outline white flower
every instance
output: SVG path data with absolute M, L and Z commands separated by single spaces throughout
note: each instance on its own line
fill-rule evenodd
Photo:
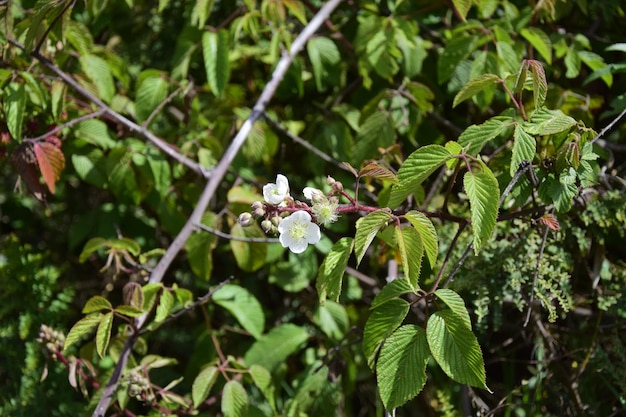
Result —
M 297 211 L 282 220 L 278 226 L 278 230 L 280 234 L 279 239 L 282 246 L 289 249 L 294 253 L 301 253 L 307 248 L 308 244 L 314 244 L 320 241 L 321 235 L 319 226 L 311 221 L 312 219 L 309 213 L 305 211 Z
M 270 183 L 264 186 L 263 191 L 264 198 L 266 202 L 272 205 L 279 205 L 284 202 L 289 195 L 289 184 L 287 179 L 283 174 L 278 174 L 276 179 L 276 183 Z
M 304 197 L 311 201 L 313 201 L 316 196 L 320 197 L 324 197 L 324 193 L 320 190 L 312 187 L 305 187 L 303 190 Z
M 316 203 L 312 206 L 312 210 L 318 222 L 322 224 L 326 227 L 330 224 L 335 222 L 338 218 L 337 210 L 338 208 L 338 202 L 335 198 L 331 197 L 330 199 Z

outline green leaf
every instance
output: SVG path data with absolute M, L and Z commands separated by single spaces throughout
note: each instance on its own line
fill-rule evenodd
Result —
M 110 339 L 111 335 L 114 316 L 112 312 L 104 314 L 101 318 L 97 329 L 96 336 L 96 349 L 99 356 L 103 358 L 106 352 Z
M 402 299 L 392 299 L 376 308 L 372 312 L 366 323 L 364 330 L 362 347 L 370 368 L 374 369 L 377 353 L 380 345 L 393 331 L 401 325 L 407 314 L 410 307 L 409 303 Z
M 101 296 L 93 296 L 86 302 L 84 307 L 82 311 L 83 314 L 88 314 L 100 311 L 105 310 L 111 311 L 113 308 L 110 302 L 105 298 Z
M 533 60 L 526 60 L 527 64 L 530 71 L 530 75 L 532 79 L 533 85 L 534 104 L 536 109 L 540 108 L 545 102 L 547 95 L 548 88 L 547 81 L 544 69 L 541 63 L 537 61 Z
M 129 305 L 120 305 L 115 308 L 115 312 L 123 315 L 128 317 L 132 317 L 134 318 L 139 317 L 143 314 L 143 310 L 140 309 Z
M 462 20 L 465 21 L 468 13 L 471 7 L 472 1 L 470 0 L 452 0 L 453 5 Z M 392 409 L 396 407 L 394 407 L 385 407 L 388 409 Z
M 229 37 L 227 29 L 221 29 L 216 32 L 204 32 L 202 36 L 202 49 L 208 83 L 211 89 L 216 96 L 222 95 L 228 82 L 230 74 L 229 51 Z
M 328 300 L 327 300 L 324 305 L 319 305 L 314 314 L 312 320 L 326 335 L 335 340 L 341 340 L 349 329 L 349 318 L 345 308 L 341 304 Z
M 244 355 L 244 360 L 247 366 L 260 365 L 271 371 L 286 360 L 288 356 L 296 352 L 310 337 L 304 328 L 291 324 L 283 324 L 274 328 L 267 334 L 260 337 L 250 348 Z
M 550 39 L 547 34 L 540 29 L 536 27 L 528 27 L 522 29 L 520 33 L 537 51 L 541 55 L 548 65 L 552 65 L 552 45 Z
M 411 286 L 407 279 L 394 279 L 383 287 L 381 291 L 377 294 L 371 304 L 370 309 L 374 309 L 383 304 L 404 294 L 414 293 L 415 291 Z
M 514 135 L 514 139 L 510 169 L 510 175 L 513 177 L 519 168 L 519 164 L 523 161 L 527 161 L 532 162 L 536 152 L 536 139 L 525 132 L 521 125 L 515 125 Z
M 308 287 L 318 274 L 318 254 L 314 251 L 306 251 L 300 254 L 295 254 L 289 250 L 287 260 L 271 263 L 268 282 L 276 285 L 285 291 L 294 293 L 299 292 Z M 283 248 L 277 249 L 282 252 Z M 295 269 L 294 265 L 299 265 Z
M 495 227 L 498 212 L 499 196 L 499 186 L 495 177 L 489 168 L 481 162 L 482 172 L 467 172 L 464 176 L 464 184 L 466 192 L 470 202 L 471 217 L 472 223 L 474 250 L 476 254 L 486 242 L 490 238 Z
M 135 116 L 139 122 L 143 122 L 147 120 L 155 109 L 164 101 L 168 93 L 168 82 L 158 73 L 142 79 L 139 85 L 138 83 L 135 104 Z
M 113 77 L 110 68 L 105 60 L 95 55 L 89 54 L 80 56 L 79 61 L 84 72 L 95 85 L 97 89 L 99 96 L 104 102 L 109 103 L 115 94 L 115 87 Z
M 418 211 L 413 210 L 408 212 L 403 217 L 408 220 L 419 233 L 423 244 L 424 250 L 431 266 L 433 268 L 437 260 L 438 252 L 438 239 L 437 232 L 431 220 L 422 213 Z
M 519 67 L 520 59 L 517 53 L 513 48 L 509 42 L 503 41 L 497 41 L 496 46 L 497 54 L 502 64 L 500 72 L 505 76 L 508 74 L 515 74 Z
M 238 266 L 244 271 L 249 272 L 253 272 L 264 266 L 267 252 L 267 244 L 262 242 L 256 243 L 232 240 L 231 243 L 231 249 Z M 231 235 L 242 238 L 265 238 L 266 236 L 257 224 L 243 228 L 239 223 L 235 223 L 231 230 Z
M 455 107 L 462 102 L 474 96 L 485 89 L 491 86 L 501 83 L 502 81 L 498 75 L 492 74 L 483 74 L 468 82 L 457 94 L 454 99 L 453 103 L 453 107 Z
M 185 245 L 187 253 L 187 260 L 194 274 L 203 280 L 208 282 L 210 280 L 213 268 L 213 264 L 212 253 L 217 244 L 217 237 L 214 235 L 205 231 L 198 231 L 190 236 Z M 201 223 L 208 227 L 215 228 L 217 219 L 215 213 L 207 212 L 202 215 Z
M 377 382 L 383 404 L 388 411 L 397 408 L 416 396 L 423 388 L 427 380 L 426 369 L 430 354 L 425 330 L 415 325 L 404 325 L 397 330 L 387 339 L 382 347 L 376 367 Z
M 460 318 L 467 328 L 471 330 L 471 322 L 470 317 L 464 302 L 462 298 L 454 291 L 449 289 L 441 288 L 435 291 L 435 295 L 448 306 L 453 313 Z
M 458 138 L 458 143 L 466 149 L 466 153 L 475 157 L 481 151 L 485 144 L 499 136 L 502 133 L 508 128 L 514 124 L 514 120 L 510 117 L 506 116 L 496 116 L 489 119 L 482 124 L 469 126 Z
M 349 258 L 354 246 L 352 238 L 344 237 L 335 243 L 327 255 L 318 272 L 316 286 L 320 303 L 324 303 L 327 298 L 334 301 L 338 301 L 339 295 L 341 294 L 342 280 Z
M 395 208 L 402 202 L 430 175 L 447 161 L 453 155 L 445 147 L 438 145 L 428 145 L 420 148 L 415 151 L 408 157 L 400 168 L 397 175 L 399 184 L 393 186 L 389 202 L 387 207 Z
M 409 282 L 412 288 L 416 291 L 419 287 L 419 276 L 421 268 L 422 260 L 424 253 L 424 246 L 422 242 L 420 234 L 412 227 L 396 227 L 395 230 L 396 237 L 405 277 Z
M 532 114 L 529 121 L 524 123 L 523 126 L 525 132 L 531 135 L 537 135 L 541 136 L 554 134 L 566 131 L 576 124 L 576 120 L 571 117 L 566 115 L 561 110 L 551 110 L 544 108 L 540 108 Z
M 331 71 L 336 70 L 335 66 L 341 62 L 341 55 L 336 45 L 331 39 L 324 37 L 315 37 L 307 42 L 307 50 L 313 71 L 313 73 L 317 90 L 321 92 L 321 91 L 325 90 L 323 82 L 329 75 Z
M 357 266 L 359 265 L 367 250 L 378 232 L 383 228 L 387 226 L 387 224 L 392 218 L 391 214 L 383 210 L 379 210 L 370 213 L 364 217 L 361 217 L 356 223 L 356 232 L 354 241 L 355 253 L 357 260 Z
M 112 250 L 120 251 L 124 251 L 134 256 L 138 256 L 141 252 L 141 248 L 139 244 L 135 240 L 128 238 L 123 237 L 118 239 L 112 239 L 107 242 Z
M 12 137 L 21 143 L 22 137 L 22 127 L 26 100 L 25 87 L 22 83 L 13 82 L 4 88 L 4 101 L 3 99 L 7 126 Z
M 550 174 L 540 185 L 538 191 L 539 196 L 546 202 L 553 201 L 556 211 L 562 213 L 569 211 L 572 205 L 572 201 L 578 192 L 578 188 L 575 183 L 576 179 L 576 174 L 574 168 L 570 167 L 570 169 L 561 173 L 558 180 L 554 176 L 554 174 Z
M 174 297 L 168 289 L 164 288 L 160 295 L 158 304 L 156 309 L 155 322 L 160 322 L 166 319 L 170 312 L 174 304 Z
M 378 147 L 387 147 L 393 144 L 395 137 L 395 132 L 388 114 L 382 111 L 378 111 L 369 116 L 361 125 L 357 134 L 355 147 L 353 151 L 353 160 L 355 165 L 359 165 L 365 160 L 372 157 L 375 154 Z
M 86 120 L 79 123 L 75 132 L 75 136 L 103 149 L 110 149 L 116 146 L 117 142 L 113 138 L 109 132 L 107 125 L 103 122 L 99 120 L 95 120 Z
M 258 365 L 252 365 L 249 370 L 250 374 L 254 383 L 259 389 L 269 403 L 271 408 L 275 413 L 276 409 L 275 388 L 273 383 L 271 374 L 265 367 Z
M 459 65 L 459 63 L 467 58 L 473 52 L 477 45 L 478 38 L 474 36 L 458 36 L 449 40 L 442 53 L 439 55 L 437 64 L 438 80 L 440 84 L 442 84 L 450 79 Z
M 260 339 L 265 325 L 265 318 L 262 306 L 253 294 L 246 289 L 236 285 L 225 285 L 213 294 L 212 300 L 218 305 L 224 308 L 234 316 L 244 329 L 248 331 L 255 339 Z
M 246 391 L 239 381 L 235 380 L 231 380 L 224 385 L 221 402 L 221 410 L 224 417 L 246 417 L 248 409 L 248 397 Z
M 85 245 L 79 257 L 79 262 L 82 263 L 86 261 L 89 257 L 98 250 L 102 248 L 108 247 L 108 240 L 98 237 L 97 238 L 93 238 L 88 241 Z
M 192 395 L 193 405 L 195 409 L 207 398 L 210 391 L 216 381 L 219 374 L 217 367 L 213 366 L 208 366 L 201 371 L 194 380 L 192 387 Z
M 150 283 L 142 286 L 143 300 L 142 310 L 145 312 L 150 312 L 154 306 L 157 300 L 158 295 L 163 288 L 163 283 Z
M 603 58 L 599 55 L 590 51 L 579 51 L 579 56 L 582 61 L 590 68 L 594 71 L 597 71 L 607 66 Z M 611 88 L 613 80 L 613 75 L 609 72 L 601 77 L 607 86 Z
M 197 0 L 195 5 L 193 8 L 190 21 L 191 21 L 191 24 L 199 29 L 202 29 L 206 23 L 212 11 L 214 6 L 215 0 Z
M 73 325 L 66 337 L 66 338 L 63 350 L 66 351 L 74 344 L 78 341 L 85 335 L 95 328 L 100 322 L 102 315 L 101 313 L 93 313 L 86 316 Z
M 448 376 L 457 382 L 488 390 L 485 381 L 485 370 L 481 350 L 475 336 L 460 317 L 451 310 L 444 310 L 433 313 L 429 318 L 426 331 L 428 344 L 433 357 Z
M 87 154 L 83 155 L 76 153 L 71 154 L 71 159 L 74 169 L 80 178 L 84 181 L 99 188 L 104 188 L 108 180 L 105 165 L 106 160 L 103 152 L 99 149 L 93 147 Z
M 388 27 L 377 31 L 367 43 L 366 48 L 366 56 L 369 63 L 377 74 L 384 79 L 390 79 L 398 72 L 399 68 L 397 61 L 400 51 L 397 49 L 394 37 L 394 32 L 393 28 Z

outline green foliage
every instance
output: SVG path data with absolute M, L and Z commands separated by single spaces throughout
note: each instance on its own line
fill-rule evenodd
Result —
M 622 2 L 484 0 L 321 2 L 260 0 L 161 0 L 157 3 L 117 0 L 85 2 L 14 0 L 0 6 L 0 42 L 3 46 L 0 74 L 0 268 L 1 415 L 90 415 L 100 401 L 112 400 L 103 415 L 347 416 L 395 414 L 558 415 L 616 415 L 624 408 L 625 342 L 618 325 L 626 315 L 624 231 L 626 216 L 622 114 L 626 69 Z M 307 211 L 312 220 L 291 231 L 290 239 L 307 238 L 306 252 L 289 252 L 280 223 L 297 211 Z M 290 186 L 280 204 L 267 202 L 264 187 L 279 174 L 287 176 Z M 314 14 L 330 5 L 333 11 L 319 19 Z

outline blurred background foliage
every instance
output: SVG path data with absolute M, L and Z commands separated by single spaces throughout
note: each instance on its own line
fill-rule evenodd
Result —
M 33 49 L 42 38 L 41 53 L 115 111 L 141 124 L 183 155 L 209 169 L 216 164 L 268 80 L 274 65 L 323 2 L 312 0 L 164 0 L 10 1 L 0 2 L 1 85 L 0 164 L 0 412 L 3 416 L 88 415 L 95 404 L 69 385 L 67 370 L 37 340 L 41 323 L 65 333 L 80 319 L 82 306 L 93 295 L 103 295 L 115 305 L 122 303 L 122 288 L 128 281 L 142 282 L 160 254 L 148 251 L 166 248 L 190 214 L 204 185 L 201 177 L 156 149 L 153 145 L 105 113 L 74 122 L 98 109 L 17 45 Z M 626 10 L 622 1 L 507 0 L 455 1 L 354 0 L 343 2 L 294 62 L 271 103 L 232 165 L 203 222 L 210 227 L 236 235 L 236 216 L 260 198 L 261 187 L 282 172 L 289 177 L 294 196 L 305 186 L 323 187 L 328 174 L 350 187 L 355 178 L 335 163 L 344 161 L 356 166 L 372 158 L 395 168 L 417 147 L 456 139 L 466 127 L 483 122 L 511 105 L 499 88 L 488 89 L 453 109 L 453 97 L 471 79 L 484 73 L 515 74 L 522 60 L 533 57 L 543 63 L 549 85 L 548 104 L 599 131 L 626 108 Z M 626 409 L 625 284 L 626 274 L 625 129 L 619 124 L 598 141 L 597 184 L 574 199 L 573 211 L 558 216 L 560 230 L 550 233 L 535 283 L 533 279 L 543 231 L 527 219 L 499 223 L 496 234 L 478 256 L 470 256 L 450 285 L 464 296 L 482 347 L 491 394 L 453 384 L 433 365 L 425 391 L 396 413 L 403 416 L 503 415 L 510 416 L 617 416 Z M 189 289 L 195 299 L 229 276 L 257 301 L 265 324 L 262 333 L 304 331 L 307 336 L 271 369 L 276 392 L 274 409 L 254 385 L 248 386 L 249 415 L 382 416 L 375 378 L 367 367 L 358 342 L 372 298 L 384 284 L 390 256 L 382 246 L 346 280 L 340 304 L 318 305 L 313 279 L 330 244 L 353 230 L 354 217 L 347 216 L 327 229 L 321 244 L 299 256 L 286 252 L 277 243 L 245 245 L 252 255 L 240 255 L 234 242 L 206 233 L 195 234 L 169 271 L 164 285 Z M 188 313 L 145 337 L 144 352 L 176 359 L 176 365 L 151 371 L 151 382 L 163 386 L 182 375 L 184 379 L 173 391 L 187 394 L 200 368 L 216 359 L 216 350 L 251 363 L 268 359 L 237 319 L 237 308 L 216 302 Z M 17 179 L 30 170 L 23 146 L 58 125 L 65 163 L 53 194 Z M 87 390 L 90 398 L 104 384 L 117 356 L 114 340 L 110 352 L 101 360 L 90 342 L 73 348 L 76 356 L 93 362 L 97 376 Z M 136 253 L 121 245 L 109 264 L 103 248 L 80 258 L 85 244 L 95 237 L 113 240 L 127 237 L 141 249 Z M 498 180 L 503 185 L 509 181 L 510 143 L 496 140 L 482 152 L 502 168 Z M 362 195 L 372 204 L 389 193 L 388 185 L 365 181 Z M 457 225 L 437 224 L 443 257 Z M 525 327 L 530 292 L 534 285 L 544 309 L 534 311 Z M 288 136 L 296 135 L 334 159 L 327 163 Z M 556 151 L 548 144 L 535 156 L 535 165 L 549 164 Z M 127 405 L 135 415 L 158 415 L 132 398 Z M 427 201 L 427 207 L 439 207 L 446 191 L 440 187 Z M 450 201 L 450 211 L 464 213 L 462 197 Z M 452 5 L 472 4 L 464 20 Z M 466 235 L 453 255 L 457 260 L 471 237 Z M 415 198 L 424 203 L 433 178 Z M 204 408 L 200 415 L 217 415 L 218 404 Z M 434 273 L 422 271 L 424 286 L 433 282 Z M 71 2 L 70 10 L 55 18 Z

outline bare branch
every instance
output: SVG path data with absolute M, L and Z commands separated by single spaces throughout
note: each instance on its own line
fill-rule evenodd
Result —
M 193 212 L 152 273 L 149 282 L 152 283 L 161 282 L 165 273 L 200 221 L 209 203 L 232 162 L 247 138 L 255 122 L 265 111 L 266 106 L 274 95 L 288 68 L 295 57 L 304 47 L 309 38 L 313 35 L 342 0 L 329 0 L 320 10 L 292 43 L 290 51 L 282 56 L 275 69 L 270 80 L 267 84 L 256 103 L 252 112 L 239 131 L 215 168 L 200 197 Z M 103 417 L 112 400 L 129 357 L 137 336 L 130 336 L 123 348 L 119 360 L 98 404 L 91 417 Z M 137 328 L 141 328 L 146 319 L 145 315 L 136 320 Z M 137 128 L 141 128 L 134 124 Z
M 608 132 L 620 119 L 626 115 L 626 107 L 619 115 L 604 128 L 592 139 L 591 143 L 594 143 Z
M 230 240 L 246 242 L 255 243 L 278 243 L 280 239 L 274 238 L 264 238 L 244 237 L 240 237 L 225 233 L 213 228 L 207 226 L 201 223 L 195 225 L 200 229 L 215 235 L 222 238 Z

